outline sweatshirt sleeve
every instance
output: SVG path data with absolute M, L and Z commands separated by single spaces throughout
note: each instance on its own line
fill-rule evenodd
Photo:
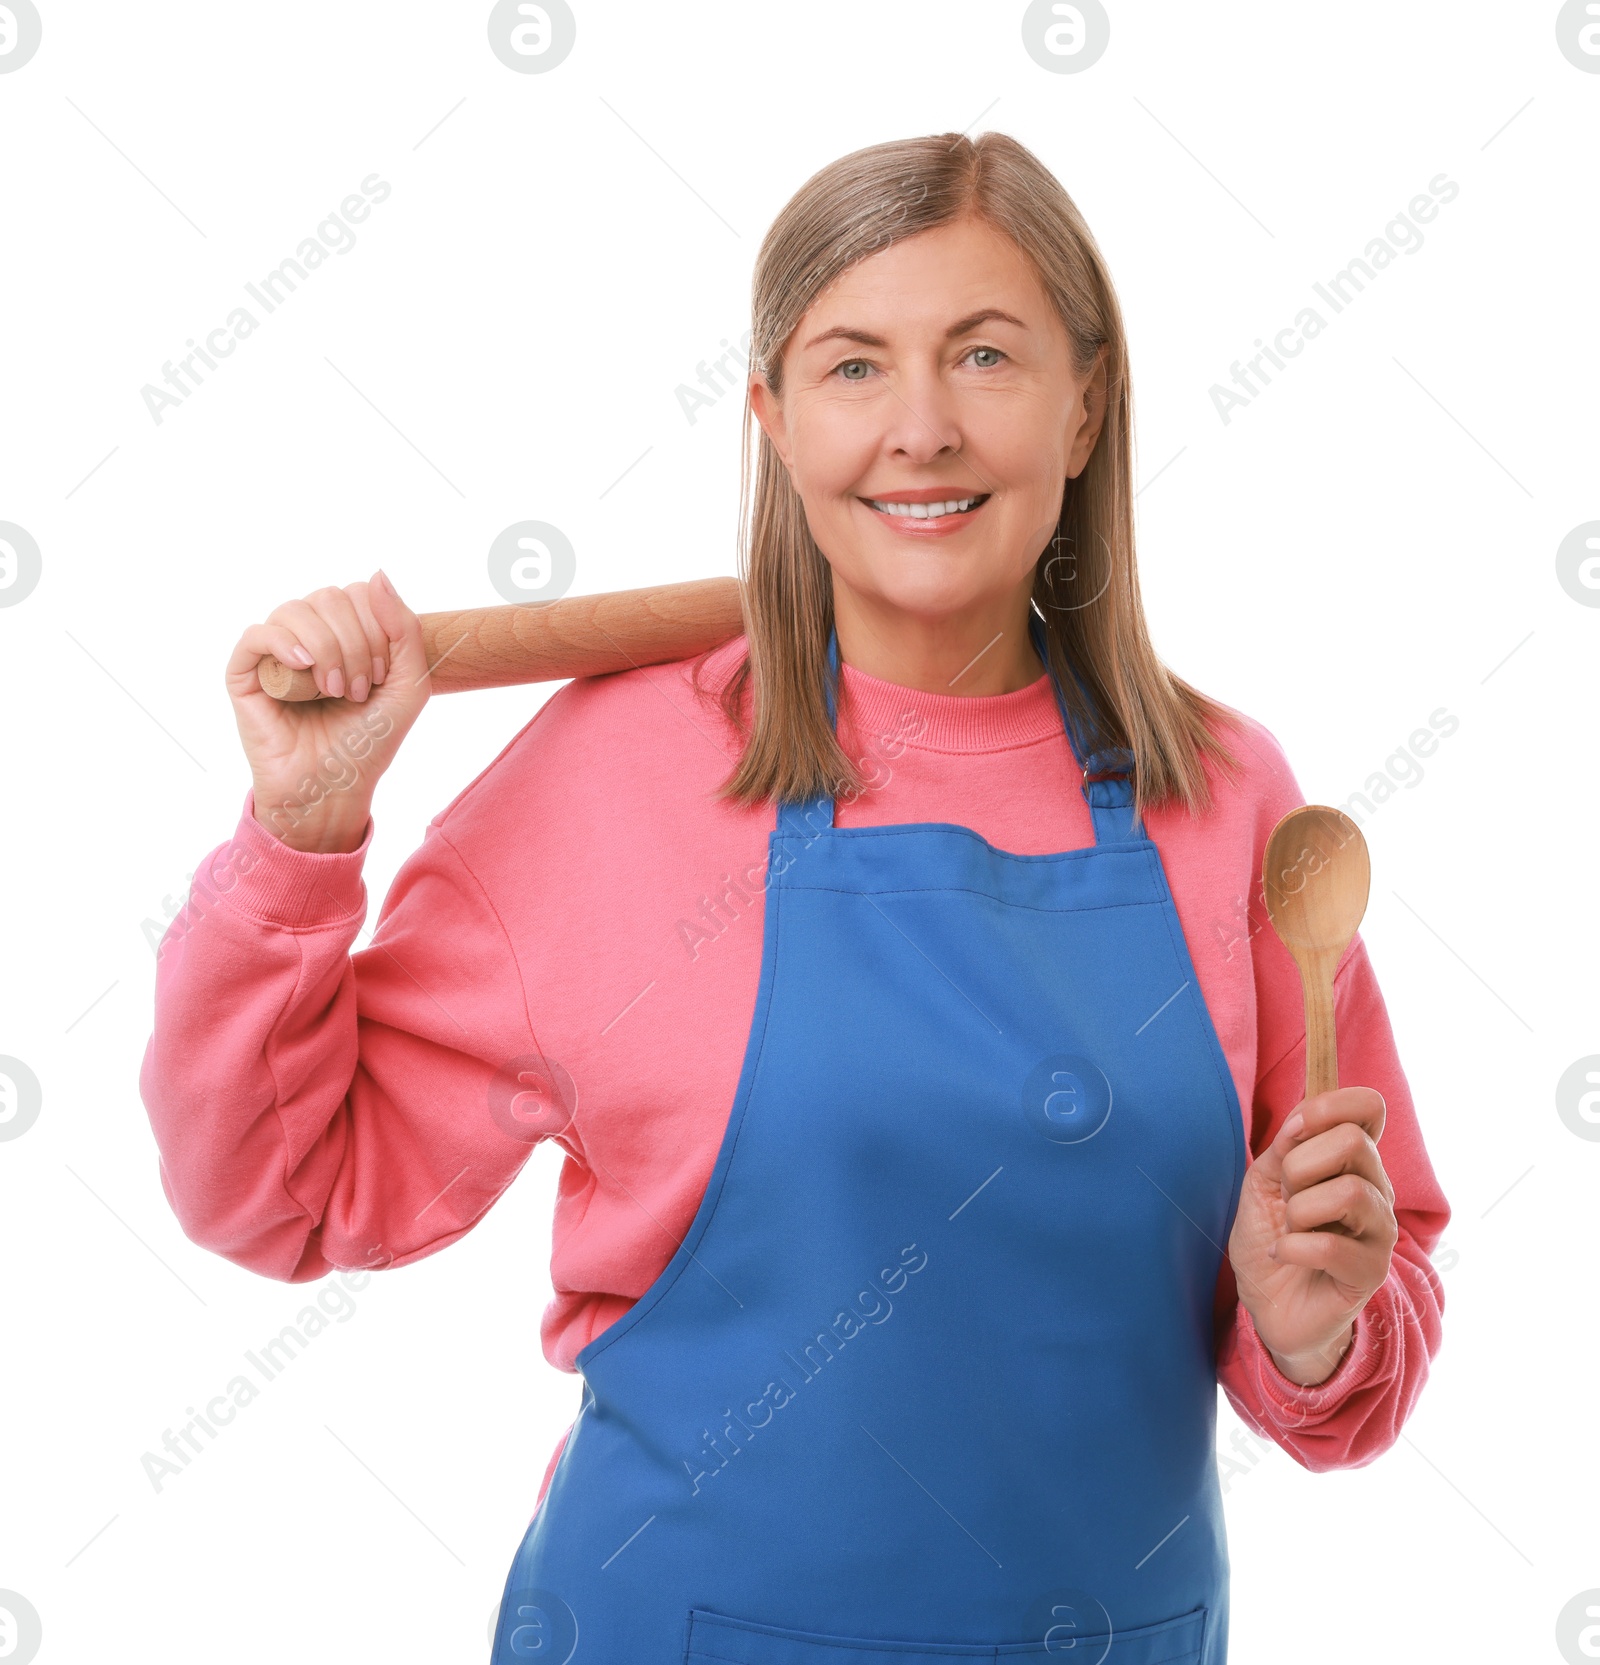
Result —
M 1242 1303 L 1237 1303 L 1218 1352 L 1218 1378 L 1239 1416 L 1313 1472 L 1367 1465 L 1397 1442 L 1442 1342 L 1443 1291 L 1430 1259 L 1451 1214 L 1432 1167 L 1366 943 L 1358 931 L 1337 968 L 1334 985 L 1339 1084 L 1375 1087 L 1385 1101 L 1385 1124 L 1377 1146 L 1394 1194 L 1398 1232 L 1388 1276 L 1354 1320 L 1352 1341 L 1337 1367 L 1323 1382 L 1308 1387 L 1294 1383 L 1278 1369 Z M 1250 943 L 1257 993 L 1259 1059 L 1251 1119 L 1251 1159 L 1269 1146 L 1303 1094 L 1306 1062 L 1303 1004 L 1298 968 L 1267 919 L 1259 878 L 1266 837 L 1282 814 L 1306 801 L 1270 735 L 1268 753 L 1278 765 L 1278 788 L 1263 806 L 1257 830 Z
M 561 1089 L 541 1068 L 516 955 L 494 907 L 437 819 L 393 880 L 368 947 L 350 953 L 368 906 L 361 872 L 374 830 L 370 817 L 359 849 L 330 855 L 296 851 L 257 823 L 250 793 L 233 838 L 208 854 L 158 949 L 154 1025 L 141 1068 L 140 1089 L 158 1147 L 162 1188 L 188 1238 L 260 1275 L 288 1282 L 312 1281 L 333 1269 L 398 1267 L 432 1253 L 469 1231 L 513 1179 L 538 1139 L 560 1130 Z

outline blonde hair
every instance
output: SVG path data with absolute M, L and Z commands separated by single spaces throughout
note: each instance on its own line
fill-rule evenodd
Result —
M 1008 135 L 988 131 L 975 140 L 952 132 L 874 145 L 844 156 L 815 173 L 779 211 L 759 249 L 752 282 L 751 364 L 782 397 L 784 349 L 801 318 L 836 276 L 880 248 L 964 216 L 978 217 L 1006 236 L 1030 259 L 1067 329 L 1076 375 L 1085 376 L 1104 347 L 1108 411 L 1084 471 L 1066 483 L 1057 531 L 1036 565 L 1032 599 L 1043 617 L 1051 667 L 1091 752 L 1119 746 L 1132 752 L 1136 811 L 1177 798 L 1194 814 L 1211 803 L 1201 751 L 1238 767 L 1208 725 L 1233 720 L 1232 709 L 1202 694 L 1161 664 L 1148 637 L 1135 562 L 1128 355 L 1120 308 L 1101 254 L 1071 197 L 1032 152 Z M 802 502 L 770 438 L 760 428 L 752 506 L 749 473 L 752 414 L 747 387 L 743 425 L 739 551 L 747 651 L 719 695 L 723 711 L 741 735 L 747 682 L 752 682 L 753 725 L 721 795 L 747 804 L 860 791 L 863 783 L 828 719 L 823 689 L 834 610 L 829 565 L 809 532 Z M 1085 705 L 1074 671 L 1094 704 Z

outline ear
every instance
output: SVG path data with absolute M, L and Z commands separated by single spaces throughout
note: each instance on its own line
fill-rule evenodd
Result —
M 753 372 L 750 380 L 749 395 L 752 410 L 758 422 L 778 452 L 786 471 L 793 472 L 790 464 L 788 427 L 781 403 L 770 387 L 763 372 Z
M 1086 466 L 1102 429 L 1107 412 L 1107 364 L 1110 346 L 1103 344 L 1097 352 L 1094 364 L 1081 390 L 1082 417 L 1079 425 L 1070 437 L 1066 473 L 1069 478 L 1076 478 Z

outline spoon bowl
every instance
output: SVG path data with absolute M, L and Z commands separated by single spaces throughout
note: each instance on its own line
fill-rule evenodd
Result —
M 1269 836 L 1263 856 L 1262 886 L 1269 920 L 1300 970 L 1306 1025 L 1306 1098 L 1338 1086 L 1333 976 L 1364 915 L 1370 889 L 1370 857 L 1358 825 L 1343 812 L 1325 805 L 1301 805 L 1280 818 Z

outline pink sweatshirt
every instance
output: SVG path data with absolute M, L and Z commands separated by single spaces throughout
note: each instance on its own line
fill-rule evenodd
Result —
M 661 1272 L 693 1218 L 719 1151 L 754 1011 L 761 959 L 763 870 L 775 807 L 740 808 L 715 795 L 738 757 L 738 739 L 713 700 L 745 649 L 742 636 L 697 661 L 573 681 L 559 689 L 438 817 L 393 880 L 369 946 L 351 954 L 368 902 L 361 875 L 374 824 L 356 852 L 313 855 L 288 848 L 255 821 L 249 793 L 233 837 L 198 865 L 187 905 L 167 929 L 158 958 L 154 1025 L 140 1077 L 168 1199 L 191 1240 L 261 1275 L 298 1283 L 340 1268 L 401 1266 L 436 1252 L 470 1230 L 517 1175 L 533 1145 L 503 1127 L 518 1060 L 542 1056 L 571 1076 L 575 1113 L 549 1125 L 565 1156 L 553 1221 L 552 1299 L 540 1326 L 546 1357 L 560 1369 L 629 1308 Z M 1395 1443 L 1441 1342 L 1442 1292 L 1429 1258 L 1451 1215 L 1430 1164 L 1374 971 L 1358 934 L 1335 977 L 1340 1082 L 1379 1089 L 1388 1109 L 1380 1146 L 1401 1228 L 1388 1278 L 1358 1317 L 1350 1350 L 1327 1381 L 1307 1389 L 1284 1378 L 1257 1336 L 1224 1258 L 1216 1296 L 1218 1377 L 1239 1415 L 1313 1471 L 1365 1464 Z M 1244 716 L 1223 738 L 1246 766 L 1236 785 L 1208 764 L 1215 807 L 1201 822 L 1176 807 L 1148 815 L 1205 999 L 1233 1073 L 1252 1154 L 1269 1144 L 1304 1090 L 1304 1031 L 1299 974 L 1259 903 L 1263 845 L 1276 820 L 1306 799 L 1272 734 Z M 964 697 L 911 690 L 845 666 L 840 738 L 874 786 L 836 812 L 839 826 L 932 821 L 963 823 L 1000 848 L 1031 855 L 1092 845 L 1093 829 L 1048 677 L 1007 695 Z

